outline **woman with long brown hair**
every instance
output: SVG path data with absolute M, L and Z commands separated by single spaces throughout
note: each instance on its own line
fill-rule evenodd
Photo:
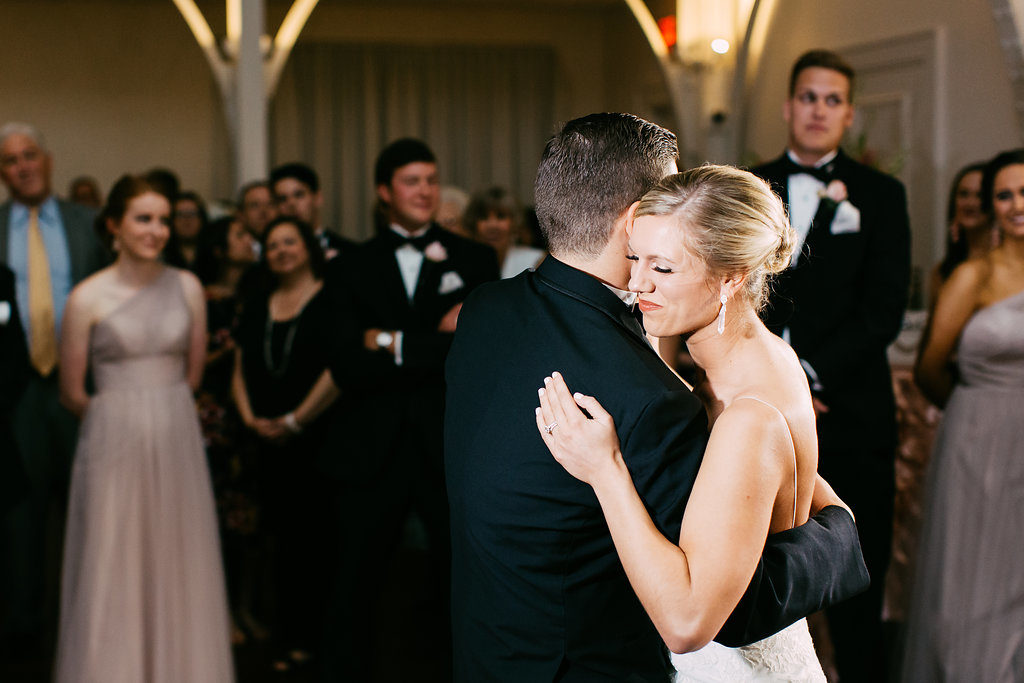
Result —
M 83 681 L 173 683 L 222 683 L 233 679 L 227 608 L 213 499 L 193 393 L 200 384 L 206 352 L 206 318 L 202 287 L 194 274 L 165 265 L 160 256 L 170 234 L 170 203 L 142 178 L 126 175 L 117 182 L 96 222 L 97 230 L 116 244 L 116 262 L 83 281 L 72 291 L 65 310 L 60 363 L 61 401 L 83 420 L 73 466 L 64 555 L 59 639 L 55 678 L 59 683 Z M 90 370 L 96 391 L 87 392 L 86 373 Z

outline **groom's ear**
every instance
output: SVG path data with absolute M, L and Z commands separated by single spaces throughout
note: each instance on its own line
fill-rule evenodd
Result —
M 625 213 L 625 219 L 624 223 L 625 227 L 626 235 L 630 236 L 632 232 L 635 214 L 640 202 L 638 201 L 632 203 L 627 209 Z

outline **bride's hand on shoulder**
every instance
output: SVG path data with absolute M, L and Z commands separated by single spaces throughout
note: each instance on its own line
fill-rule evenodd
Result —
M 593 486 L 601 478 L 614 472 L 622 461 L 621 453 L 613 419 L 595 398 L 578 393 L 572 395 L 560 373 L 555 372 L 544 380 L 544 387 L 539 390 L 540 407 L 536 408 L 536 424 L 543 441 L 557 461 L 574 477 Z

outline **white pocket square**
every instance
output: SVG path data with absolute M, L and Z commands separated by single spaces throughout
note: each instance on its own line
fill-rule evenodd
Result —
M 10 321 L 12 310 L 11 305 L 9 301 L 0 301 L 0 325 L 7 325 Z
M 833 234 L 839 234 L 856 233 L 860 231 L 860 211 L 848 201 L 843 201 L 838 205 L 833 219 L 830 226 L 830 232 Z
M 457 272 L 453 271 L 448 271 L 442 275 L 438 292 L 441 296 L 459 290 L 464 286 L 464 282 Z

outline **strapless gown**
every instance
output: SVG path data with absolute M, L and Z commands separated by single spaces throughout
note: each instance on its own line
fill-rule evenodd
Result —
M 730 683 L 753 682 L 824 683 L 826 679 L 816 654 L 805 618 L 760 641 L 743 647 L 731 648 L 712 642 L 699 650 L 681 655 L 672 654 L 672 663 L 677 671 L 675 683 Z M 793 481 L 794 500 L 791 527 L 797 524 L 797 508 L 795 494 L 798 489 L 796 462 L 794 460 Z M 770 407 L 786 419 L 777 407 L 754 396 L 744 396 L 734 400 L 751 399 Z
M 221 683 L 233 681 L 228 616 L 214 505 L 196 410 L 185 369 L 191 322 L 178 271 L 170 268 L 92 328 L 88 349 L 96 390 L 82 422 L 73 467 L 65 541 L 58 651 L 54 679 L 60 683 Z
M 1024 291 L 977 311 L 962 330 L 958 351 L 959 382 L 952 393 L 937 433 L 927 480 L 923 521 L 908 629 L 903 681 L 980 681 L 1006 683 L 1024 681 L 1024 437 Z

